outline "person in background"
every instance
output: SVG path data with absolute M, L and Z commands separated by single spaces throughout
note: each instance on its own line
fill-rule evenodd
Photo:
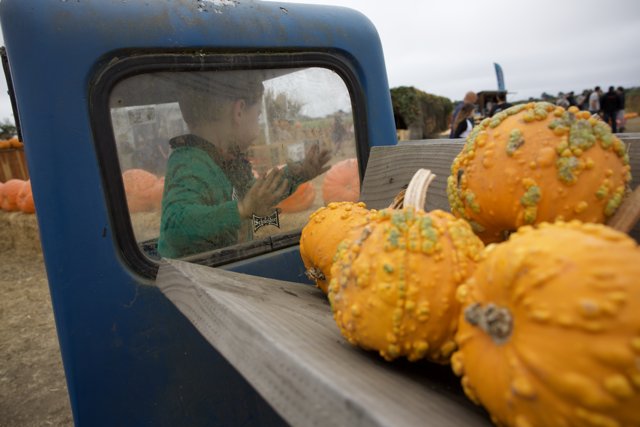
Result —
M 589 98 L 591 93 L 589 90 L 585 89 L 586 90 L 583 90 L 582 94 L 577 97 L 577 105 L 580 110 L 584 111 L 588 111 L 589 109 Z
M 577 106 L 577 103 L 574 92 L 572 91 L 570 91 L 567 95 L 567 99 L 569 103 L 569 106 Z
M 456 123 L 457 116 L 464 104 L 475 104 L 477 101 L 477 94 L 472 91 L 468 91 L 465 95 L 463 101 L 458 103 L 455 107 L 451 117 L 451 128 L 449 138 L 455 138 L 454 136 L 455 128 L 454 124 Z
M 616 92 L 614 87 L 610 86 L 607 93 L 603 95 L 600 101 L 600 107 L 602 111 L 603 115 L 603 120 L 610 125 L 611 129 L 613 133 L 617 133 L 617 113 L 620 109 L 620 101 L 619 96 Z
M 625 130 L 626 121 L 625 118 L 625 92 L 623 87 L 619 86 L 616 91 L 618 95 L 619 99 L 619 109 L 616 115 L 618 124 L 618 131 L 622 134 Z
M 602 91 L 600 87 L 596 86 L 594 90 L 589 96 L 589 111 L 592 115 L 597 114 L 599 113 L 601 109 L 600 102 L 600 98 L 602 95 Z
M 570 104 L 567 98 L 567 95 L 561 92 L 560 91 L 559 96 L 556 102 L 556 105 L 560 106 L 566 109 L 569 108 Z
M 180 80 L 176 82 L 180 110 L 189 130 L 188 134 L 171 139 L 170 144 L 172 150 L 168 160 L 163 197 L 158 253 L 163 257 L 175 258 L 223 247 L 251 239 L 253 231 L 251 226 L 256 217 L 270 217 L 278 203 L 292 193 L 300 184 L 313 178 L 329 169 L 330 152 L 313 145 L 302 162 L 290 163 L 282 169 L 275 167 L 261 177 L 255 178 L 246 152 L 262 131 L 259 123 L 263 85 L 258 72 L 202 72 L 180 73 Z
M 466 138 L 471 131 L 474 125 L 473 116 L 475 109 L 475 105 L 470 103 L 465 103 L 461 108 L 456 118 L 456 122 L 454 123 L 455 129 L 454 128 L 453 138 Z
M 490 112 L 489 111 L 489 116 L 491 117 L 495 115 L 495 114 L 508 108 L 512 106 L 512 104 L 507 102 L 506 99 L 506 93 L 498 93 L 497 96 L 497 101 Z

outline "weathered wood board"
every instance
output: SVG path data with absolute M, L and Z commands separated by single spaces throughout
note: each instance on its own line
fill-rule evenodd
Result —
M 404 426 L 439 427 L 480 426 L 491 425 L 487 415 L 464 396 L 459 387 L 459 379 L 454 376 L 449 367 L 423 362 L 386 362 L 375 353 L 362 351 L 349 344 L 341 335 L 333 320 L 328 302 L 320 290 L 312 286 L 245 275 L 180 261 L 165 260 L 159 271 L 157 284 L 165 295 L 178 307 L 200 332 L 292 426 L 379 426 L 400 427 Z

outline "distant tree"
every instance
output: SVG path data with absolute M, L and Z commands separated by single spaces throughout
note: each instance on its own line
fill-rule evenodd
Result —
M 265 94 L 265 101 L 266 115 L 269 121 L 284 120 L 294 120 L 300 116 L 300 112 L 304 104 L 289 97 L 284 93 L 275 94 L 272 90 L 268 90 Z
M 0 123 L 0 139 L 2 139 L 6 140 L 11 138 L 17 135 L 17 129 L 15 125 L 7 119 L 6 119 L 1 122 Z
M 543 92 L 540 97 L 543 101 L 554 101 L 555 99 L 555 97 L 554 96 L 549 94 L 545 92 Z
M 416 139 L 434 137 L 449 127 L 449 118 L 453 109 L 453 103 L 447 98 L 430 94 L 412 87 L 403 86 L 390 89 L 393 110 L 397 128 L 405 128 L 409 129 L 411 133 L 411 137 Z

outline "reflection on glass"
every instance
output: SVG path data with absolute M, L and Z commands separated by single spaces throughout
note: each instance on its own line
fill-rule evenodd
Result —
M 199 72 L 167 72 L 138 75 L 120 82 L 111 93 L 111 117 L 129 210 L 136 238 L 149 254 L 174 258 L 200 253 L 277 234 L 299 230 L 306 222 L 310 213 L 330 201 L 357 200 L 360 194 L 351 103 L 348 91 L 342 79 L 332 71 L 321 68 L 302 69 Z

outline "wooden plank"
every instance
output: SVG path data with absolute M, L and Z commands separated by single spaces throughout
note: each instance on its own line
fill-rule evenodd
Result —
M 456 140 L 439 140 L 410 141 L 394 146 L 382 146 L 372 147 L 363 183 L 361 194 L 361 200 L 365 202 L 369 208 L 380 209 L 387 207 L 399 191 L 407 186 L 414 173 L 421 168 L 428 168 L 437 176 L 430 186 L 426 203 L 426 210 L 441 209 L 449 211 L 449 205 L 446 192 L 446 182 L 450 172 L 452 161 L 462 148 L 464 141 L 460 139 Z
M 206 338 L 292 426 L 318 425 L 335 426 L 439 426 L 482 426 L 491 424 L 484 411 L 464 397 L 457 379 L 448 367 L 425 362 L 386 362 L 376 354 L 357 349 L 344 340 L 333 320 L 326 297 L 316 288 L 308 285 L 255 277 L 175 260 L 165 260 L 158 271 L 157 286 L 175 304 Z
M 0 150 L 0 182 L 5 182 L 11 179 L 18 179 L 27 180 L 29 177 L 26 161 L 23 148 L 12 148 Z

